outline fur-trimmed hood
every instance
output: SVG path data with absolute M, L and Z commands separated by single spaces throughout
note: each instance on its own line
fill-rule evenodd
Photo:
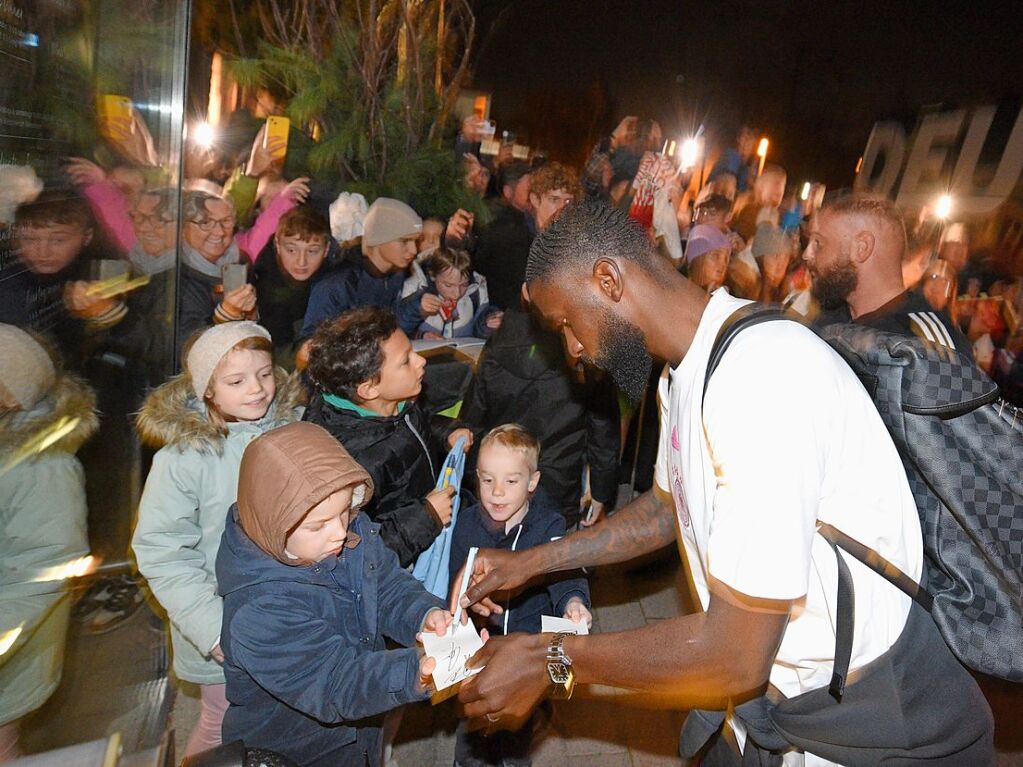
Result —
M 96 400 L 95 393 L 86 383 L 74 376 L 65 374 L 59 378 L 50 393 L 36 407 L 29 411 L 12 413 L 0 418 L 0 454 L 7 460 L 11 454 L 24 449 L 27 458 L 34 454 L 42 454 L 62 452 L 74 455 L 98 428 L 99 420 L 95 408 Z M 57 434 L 61 435 L 51 444 L 45 443 Z
M 209 421 L 204 404 L 196 397 L 187 374 L 180 374 L 153 391 L 147 398 L 136 418 L 136 428 L 143 443 L 155 449 L 170 445 L 207 454 L 220 454 L 225 435 Z M 276 395 L 264 419 L 276 426 L 300 420 L 305 399 L 305 392 L 298 374 L 288 374 L 281 366 L 274 369 Z

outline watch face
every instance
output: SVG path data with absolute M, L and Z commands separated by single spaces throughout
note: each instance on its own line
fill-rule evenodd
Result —
M 570 670 L 564 663 L 558 662 L 549 662 L 547 664 L 548 673 L 551 681 L 556 684 L 567 684 L 570 679 Z

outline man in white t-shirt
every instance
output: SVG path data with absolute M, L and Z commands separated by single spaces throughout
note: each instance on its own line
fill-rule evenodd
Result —
M 569 208 L 532 246 L 527 274 L 528 293 L 535 308 L 563 334 L 567 353 L 609 371 L 625 394 L 639 398 L 655 357 L 668 363 L 660 388 L 661 432 L 655 488 L 594 529 L 521 553 L 482 551 L 477 558 L 471 586 L 462 602 L 481 612 L 499 609 L 486 594 L 515 588 L 544 572 L 625 561 L 670 543 L 678 533 L 704 611 L 629 632 L 569 638 L 548 647 L 549 636 L 512 636 L 491 640 L 469 665 L 487 667 L 459 693 L 469 716 L 485 716 L 492 724 L 517 720 L 549 692 L 567 694 L 575 681 L 674 694 L 688 706 L 729 710 L 760 697 L 770 681 L 773 722 L 791 722 L 780 699 L 816 713 L 835 668 L 839 555 L 815 530 L 825 522 L 876 551 L 915 580 L 922 575 L 921 525 L 899 456 L 875 408 L 858 379 L 835 352 L 808 329 L 793 322 L 769 322 L 745 329 L 734 339 L 703 395 L 708 358 L 722 324 L 745 303 L 719 290 L 708 296 L 654 254 L 645 233 L 619 212 L 591 202 Z M 982 764 L 992 751 L 991 715 L 973 680 L 957 664 L 929 619 L 907 596 L 852 557 L 842 555 L 855 600 L 847 705 L 836 720 L 807 718 L 782 740 L 805 749 L 807 766 L 837 763 L 812 753 L 856 754 L 827 748 L 832 736 L 851 731 L 848 743 L 912 757 L 968 756 L 968 760 L 943 764 Z M 877 695 L 876 710 L 887 722 L 870 723 L 877 667 L 895 671 L 881 686 L 907 695 Z M 935 670 L 914 668 L 910 680 L 901 665 L 924 645 Z M 747 747 L 745 721 L 733 716 L 735 738 Z M 917 731 L 916 716 L 941 726 L 929 735 Z M 804 764 L 803 753 L 788 753 L 785 764 Z M 903 725 L 894 735 L 884 729 L 894 719 Z M 755 747 L 780 748 L 755 739 Z

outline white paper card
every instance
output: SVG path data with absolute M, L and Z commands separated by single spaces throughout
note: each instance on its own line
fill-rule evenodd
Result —
M 543 615 L 541 617 L 541 633 L 555 633 L 579 635 L 589 635 L 588 627 L 585 621 L 577 623 L 569 619 Z
M 482 669 L 466 669 L 465 664 L 477 651 L 483 647 L 483 643 L 472 622 L 466 624 L 454 623 L 450 626 L 446 635 L 441 638 L 432 632 L 424 631 L 422 635 L 423 646 L 427 655 L 434 658 L 437 664 L 433 674 L 434 683 L 438 691 L 445 689 L 480 671 Z

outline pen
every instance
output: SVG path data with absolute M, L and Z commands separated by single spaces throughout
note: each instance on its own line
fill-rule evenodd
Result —
M 454 616 L 452 626 L 459 625 L 462 609 L 460 602 L 462 595 L 464 595 L 468 587 L 472 572 L 475 558 L 479 550 L 479 547 L 471 547 L 469 551 L 459 591 L 458 602 Z

